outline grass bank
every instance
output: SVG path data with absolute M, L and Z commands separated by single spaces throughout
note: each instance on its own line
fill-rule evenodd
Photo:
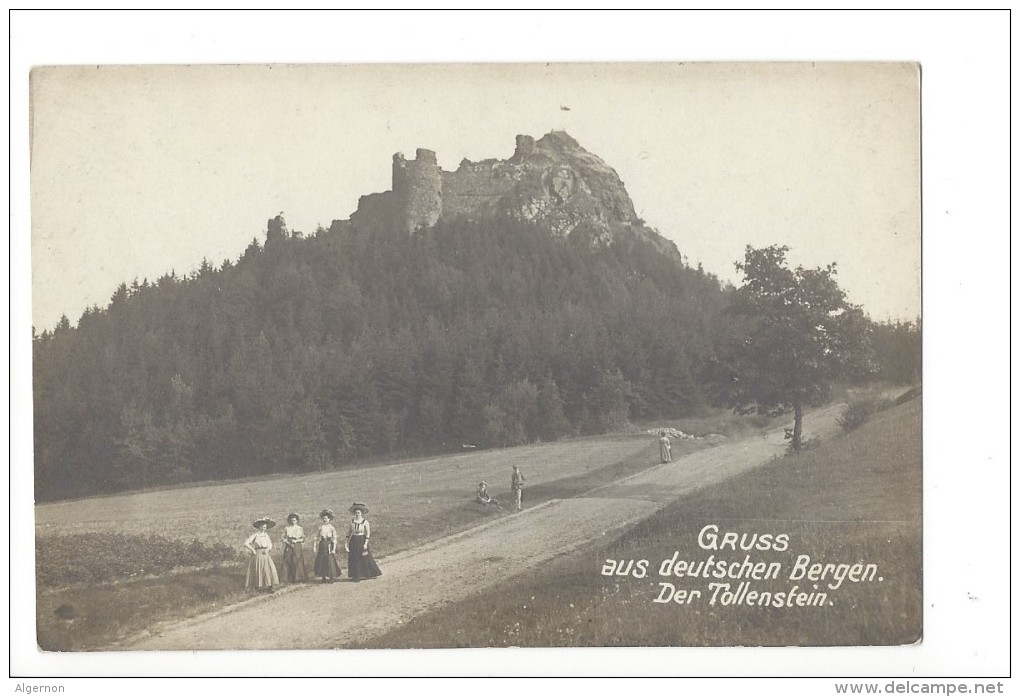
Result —
M 403 647 L 562 646 L 891 645 L 916 642 L 921 635 L 921 403 L 916 399 L 876 414 L 861 427 L 795 457 L 781 458 L 739 477 L 691 494 L 667 507 L 618 538 L 560 558 L 505 585 L 416 618 L 404 626 L 363 644 L 366 648 Z M 739 565 L 749 556 L 751 564 L 780 565 L 776 578 L 751 579 L 742 599 L 727 600 L 718 584 L 729 583 L 731 592 L 739 593 L 741 579 L 659 576 L 660 563 L 674 555 L 693 564 L 711 559 Z M 752 549 L 703 549 L 698 540 L 707 525 L 743 536 Z M 608 561 L 648 561 L 647 575 L 602 575 Z M 690 593 L 685 603 L 658 603 L 664 581 Z M 798 567 L 816 576 L 796 578 Z

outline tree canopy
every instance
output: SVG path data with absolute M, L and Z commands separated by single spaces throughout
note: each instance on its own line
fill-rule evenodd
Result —
M 90 307 L 73 327 L 67 318 L 33 338 L 36 494 L 41 501 L 174 483 L 346 467 L 362 458 L 460 450 L 463 445 L 497 447 L 617 429 L 629 419 L 681 417 L 723 402 L 769 414 L 791 408 L 798 412 L 795 445 L 800 446 L 800 408 L 823 400 L 832 382 L 869 371 L 868 319 L 845 299 L 834 278 L 836 268 L 788 269 L 785 246 L 746 251 L 743 288 L 734 290 L 700 268 L 691 268 L 642 239 L 628 237 L 598 249 L 553 236 L 541 228 L 506 220 L 449 220 L 411 235 L 398 230 L 359 230 L 343 221 L 309 235 L 291 232 L 279 215 L 268 223 L 264 245 L 255 238 L 236 261 L 226 260 L 218 267 L 205 260 L 192 273 L 119 284 L 106 308 Z M 919 326 L 897 324 L 878 327 L 888 377 L 919 375 Z
M 89 309 L 74 327 L 65 319 L 34 339 L 36 484 L 40 500 L 191 481 L 343 467 L 366 456 L 459 450 L 463 444 L 498 447 L 614 429 L 629 418 L 690 414 L 708 401 L 702 373 L 717 337 L 727 293 L 712 275 L 685 266 L 642 240 L 624 240 L 602 249 L 581 248 L 536 227 L 505 221 L 449 221 L 411 235 L 395 230 L 358 231 L 342 221 L 308 236 L 290 231 L 279 216 L 268 223 L 264 245 L 255 239 L 237 260 L 216 267 L 205 261 L 194 272 L 120 284 L 107 307 Z
M 836 263 L 810 270 L 802 267 L 789 268 L 786 258 L 789 247 L 774 245 L 758 249 L 748 246 L 743 261 L 735 264 L 743 274 L 743 283 L 732 296 L 731 312 L 743 319 L 742 330 L 735 333 L 729 350 L 730 377 L 729 402 L 738 409 L 753 409 L 763 414 L 777 415 L 793 409 L 795 418 L 791 447 L 798 452 L 802 446 L 803 407 L 825 403 L 835 382 L 857 379 L 875 370 L 870 342 L 871 324 L 859 306 L 851 305 L 836 280 Z

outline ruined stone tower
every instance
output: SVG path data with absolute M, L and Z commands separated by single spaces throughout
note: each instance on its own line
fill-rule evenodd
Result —
M 509 220 L 541 226 L 555 236 L 580 240 L 594 248 L 611 244 L 620 235 L 633 235 L 651 240 L 669 254 L 677 254 L 675 247 L 638 219 L 620 176 L 600 158 L 581 147 L 573 138 L 563 131 L 552 131 L 539 139 L 518 134 L 514 154 L 508 159 L 463 160 L 455 171 L 441 171 L 434 151 L 422 148 L 417 149 L 415 159 L 409 160 L 400 152 L 392 156 L 392 190 L 362 196 L 349 222 L 353 228 L 369 232 L 394 230 L 410 234 L 434 226 L 441 220 Z
M 435 225 L 442 213 L 442 179 L 435 152 L 420 147 L 416 152 L 416 159 L 408 161 L 400 152 L 393 156 L 392 187 L 396 205 L 397 217 L 396 224 L 410 233 L 420 228 Z

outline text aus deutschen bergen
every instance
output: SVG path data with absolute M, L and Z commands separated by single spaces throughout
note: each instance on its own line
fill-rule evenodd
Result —
M 678 550 L 661 559 L 606 559 L 601 569 L 602 576 L 659 579 L 653 603 L 685 605 L 705 603 L 724 606 L 738 605 L 781 608 L 798 607 L 824 607 L 833 605 L 835 595 L 848 584 L 852 585 L 884 581 L 876 564 L 862 561 L 846 562 L 814 561 L 809 554 L 797 554 L 793 562 L 768 559 L 769 553 L 785 553 L 791 550 L 789 533 L 721 531 L 716 524 L 707 524 L 699 532 L 697 538 L 698 553 L 686 556 Z M 776 582 L 791 584 L 776 590 Z

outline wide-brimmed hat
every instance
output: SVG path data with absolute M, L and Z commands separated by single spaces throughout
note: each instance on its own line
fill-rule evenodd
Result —
M 298 521 L 296 522 L 300 522 L 300 516 L 296 513 L 292 513 L 287 514 L 287 519 L 288 523 L 291 519 Z
M 328 517 L 331 519 L 335 519 L 335 515 L 333 511 L 327 508 L 325 508 L 320 512 L 319 517 Z
M 483 480 L 481 482 L 480 480 L 479 486 L 487 486 L 487 482 Z
M 271 528 L 276 525 L 275 521 L 268 517 L 263 517 L 256 519 L 253 523 L 253 527 L 258 528 L 260 524 L 265 523 L 267 526 L 267 528 Z
M 361 510 L 364 515 L 368 515 L 369 509 L 366 504 L 356 502 L 350 507 L 349 511 L 352 515 L 356 510 Z

